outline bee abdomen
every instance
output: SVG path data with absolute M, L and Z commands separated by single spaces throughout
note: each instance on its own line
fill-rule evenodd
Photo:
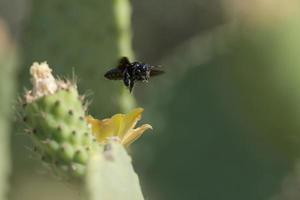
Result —
M 118 69 L 113 69 L 111 70 L 107 72 L 106 72 L 104 76 L 108 79 L 113 80 L 118 80 L 123 79 L 123 73 Z

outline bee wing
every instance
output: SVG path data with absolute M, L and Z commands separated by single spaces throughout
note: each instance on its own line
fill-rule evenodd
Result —
M 113 80 L 119 80 L 123 79 L 123 71 L 118 68 L 113 68 L 115 69 L 112 69 L 107 72 L 106 72 L 104 76 L 108 79 Z
M 127 66 L 131 64 L 130 63 L 127 57 L 121 57 L 119 61 L 117 67 L 112 69 L 107 72 L 106 72 L 104 76 L 108 79 L 113 80 L 119 80 L 123 79 L 124 70 L 125 71 Z
M 165 73 L 164 71 L 159 69 L 161 67 L 153 66 L 151 67 L 150 76 L 155 76 Z
M 130 62 L 127 57 L 121 57 L 123 58 L 119 58 L 121 59 L 119 60 L 117 68 L 118 68 L 123 71 L 129 64 L 130 66 Z

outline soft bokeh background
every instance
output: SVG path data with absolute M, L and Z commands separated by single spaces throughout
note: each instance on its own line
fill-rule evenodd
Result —
M 143 121 L 152 124 L 154 130 L 146 134 L 131 147 L 130 152 L 133 158 L 134 166 L 140 178 L 145 198 L 150 200 L 199 200 L 250 200 L 277 199 L 292 200 L 300 199 L 300 174 L 298 162 L 300 157 L 300 16 L 300 2 L 293 0 L 160 0 L 146 1 L 132 0 L 132 18 L 133 48 L 137 60 L 163 66 L 166 72 L 163 76 L 151 79 L 150 84 L 138 84 L 134 92 L 138 105 L 145 108 Z M 93 91 L 89 99 L 93 100 L 90 112 L 99 118 L 108 117 L 119 111 L 118 99 L 122 82 L 110 82 L 103 78 L 103 73 L 117 62 L 118 56 L 112 4 L 110 0 L 70 1 L 54 0 L 50 1 L 32 0 L 0 0 L 0 15 L 9 27 L 10 33 L 18 48 L 18 72 L 15 77 L 19 93 L 25 87 L 29 87 L 28 70 L 33 61 L 48 61 L 58 74 L 69 77 L 75 72 L 79 78 L 80 92 Z M 12 152 L 11 186 L 9 198 L 14 200 L 53 199 L 83 199 L 79 184 L 66 183 L 49 174 L 29 150 L 30 142 L 23 134 L 19 123 L 15 123 L 11 136 Z

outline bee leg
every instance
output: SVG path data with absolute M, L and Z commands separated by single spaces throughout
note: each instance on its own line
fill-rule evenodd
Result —
M 134 80 L 131 80 L 130 82 L 129 89 L 131 93 L 134 86 Z
M 134 84 L 134 80 L 126 70 L 124 73 L 124 76 L 123 81 L 126 87 L 128 87 L 130 92 L 132 91 Z
M 131 79 L 130 81 L 130 76 L 126 71 L 124 74 L 123 81 L 126 87 L 129 87 L 130 83 Z

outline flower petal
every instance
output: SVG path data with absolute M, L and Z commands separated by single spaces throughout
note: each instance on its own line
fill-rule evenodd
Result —
M 118 131 L 118 135 L 121 139 L 122 138 L 126 135 L 126 133 L 135 127 L 136 123 L 140 120 L 141 116 L 141 114 L 143 111 L 143 109 L 141 108 L 135 108 L 129 113 L 125 115 L 124 114 L 123 122 L 122 126 L 119 128 L 121 128 L 119 132 Z
M 86 116 L 86 120 L 92 127 L 92 131 L 98 142 L 102 143 L 106 143 L 108 138 L 114 137 L 118 137 L 120 139 L 121 143 L 128 146 L 130 144 L 142 135 L 143 132 L 148 129 L 152 128 L 149 124 L 145 124 L 140 127 L 133 129 L 138 121 L 141 117 L 141 113 L 143 112 L 143 108 L 136 108 L 129 113 L 127 114 L 116 114 L 111 117 L 111 118 L 100 120 L 95 119 L 91 116 Z
M 122 138 L 121 142 L 123 145 L 128 146 L 136 140 L 143 134 L 145 130 L 149 129 L 153 129 L 151 125 L 147 124 L 145 124 L 141 126 L 128 132 L 124 137 L 125 138 Z
M 96 138 L 98 142 L 103 143 L 104 143 L 107 137 L 110 137 L 115 135 L 117 127 L 113 125 L 114 124 L 112 119 L 107 119 L 101 120 L 95 119 L 92 117 L 87 115 L 86 120 L 92 127 L 92 132 Z M 114 120 L 115 122 L 119 121 L 116 119 L 119 117 L 115 117 Z

